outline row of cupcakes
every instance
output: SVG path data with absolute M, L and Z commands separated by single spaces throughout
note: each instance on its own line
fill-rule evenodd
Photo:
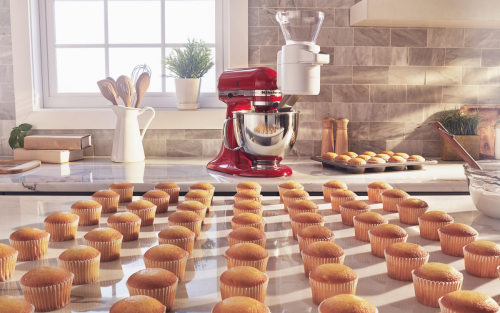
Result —
M 378 154 L 372 151 L 366 151 L 359 155 L 353 152 L 347 152 L 340 155 L 332 152 L 329 152 L 322 155 L 322 158 L 336 163 L 354 165 L 374 164 L 393 163 L 420 162 L 426 161 L 424 160 L 426 159 L 419 155 L 409 155 L 405 153 L 395 153 L 391 151 L 383 151 Z

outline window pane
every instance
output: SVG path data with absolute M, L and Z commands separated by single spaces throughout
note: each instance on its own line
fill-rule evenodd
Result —
M 161 86 L 162 82 L 161 73 L 161 48 L 109 48 L 109 56 L 110 76 L 116 80 L 119 76 L 124 75 L 130 77 L 135 66 L 145 64 L 149 66 L 152 70 L 151 81 L 148 91 L 157 92 L 161 92 L 162 90 Z
M 165 3 L 165 29 L 166 43 L 186 43 L 188 38 L 202 39 L 207 43 L 215 43 L 215 0 L 195 1 L 171 1 L 167 0 Z
M 110 0 L 108 3 L 108 17 L 109 43 L 161 43 L 161 1 L 157 0 L 151 1 L 126 1 Z
M 105 55 L 104 48 L 56 48 L 57 72 L 57 91 L 61 93 L 78 92 L 99 92 L 96 82 L 105 78 Z
M 95 44 L 104 43 L 104 6 L 103 1 L 55 1 L 54 5 L 55 23 L 56 44 Z

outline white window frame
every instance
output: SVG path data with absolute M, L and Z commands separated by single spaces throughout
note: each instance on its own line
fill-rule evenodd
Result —
M 43 66 L 42 41 L 40 11 L 39 0 L 10 0 L 15 95 L 16 101 L 16 124 L 29 123 L 40 129 L 114 129 L 116 121 L 114 114 L 101 98 L 103 108 L 47 108 L 43 106 L 48 88 L 43 80 L 43 76 L 46 71 Z M 224 58 L 218 62 L 222 65 L 221 71 L 230 68 L 248 67 L 248 0 L 217 0 L 222 9 L 222 16 L 218 27 L 222 27 L 222 46 Z M 220 129 L 225 116 L 225 106 L 214 107 L 191 111 L 184 111 L 171 108 L 155 108 L 156 116 L 151 124 L 149 129 Z M 143 114 L 139 120 L 141 127 L 148 118 L 147 114 Z M 151 96 L 152 101 L 149 105 L 154 105 L 155 97 Z

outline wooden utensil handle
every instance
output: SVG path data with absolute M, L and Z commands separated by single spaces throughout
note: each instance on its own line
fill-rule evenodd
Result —
M 454 135 L 448 132 L 443 125 L 439 122 L 434 122 L 433 126 L 438 132 L 444 140 L 446 140 L 451 146 L 465 161 L 470 166 L 475 169 L 482 170 L 480 166 L 469 154 L 456 140 Z

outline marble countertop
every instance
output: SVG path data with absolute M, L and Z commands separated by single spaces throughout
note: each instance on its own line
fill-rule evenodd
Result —
M 261 184 L 264 192 L 277 192 L 277 186 L 283 182 L 289 180 L 301 182 L 308 192 L 322 192 L 321 186 L 328 180 L 335 179 L 344 181 L 353 192 L 366 192 L 366 186 L 370 183 L 376 181 L 384 181 L 389 183 L 395 188 L 403 189 L 408 192 L 468 192 L 467 181 L 463 171 L 462 162 L 441 162 L 436 165 L 427 165 L 424 170 L 412 171 L 357 174 L 351 174 L 328 167 L 324 167 L 321 163 L 311 160 L 307 157 L 286 158 L 283 163 L 291 167 L 294 175 L 288 177 L 270 178 L 251 178 L 231 175 L 206 169 L 206 164 L 212 159 L 201 158 L 178 158 L 148 159 L 144 162 L 132 163 L 112 163 L 109 158 L 87 158 L 80 161 L 63 164 L 44 164 L 39 168 L 23 173 L 12 175 L 0 175 L 0 192 L 92 192 L 106 188 L 115 181 L 127 181 L 134 184 L 136 192 L 145 192 L 152 189 L 159 181 L 173 181 L 180 185 L 182 192 L 186 192 L 191 184 L 200 181 L 206 181 L 212 183 L 216 188 L 216 192 L 234 192 L 236 183 L 245 180 L 252 180 Z
M 293 239 L 290 221 L 278 197 L 264 197 L 263 202 L 265 209 L 263 216 L 266 220 L 265 232 L 268 238 L 266 248 L 270 255 L 266 273 L 270 278 L 265 304 L 275 313 L 317 313 L 317 306 L 312 302 L 310 285 L 304 274 L 303 265 L 297 241 Z M 195 246 L 193 256 L 188 260 L 185 280 L 179 283 L 173 312 L 208 312 L 221 299 L 217 279 L 227 269 L 223 255 L 228 246 L 226 236 L 231 230 L 233 197 L 215 197 L 213 206 Z M 335 242 L 344 249 L 346 256 L 344 264 L 355 270 L 360 275 L 356 294 L 368 300 L 378 307 L 380 313 L 412 312 L 417 313 L 437 313 L 440 309 L 423 306 L 415 300 L 412 283 L 393 280 L 387 276 L 385 259 L 372 256 L 369 243 L 355 240 L 353 227 L 343 225 L 339 214 L 333 212 L 329 203 L 325 203 L 320 197 L 311 197 L 320 207 L 319 213 L 326 217 L 326 226 L 334 231 L 336 237 Z M 129 296 L 125 283 L 129 276 L 141 269 L 145 268 L 142 256 L 149 248 L 157 244 L 157 233 L 167 226 L 167 218 L 173 211 L 173 204 L 169 212 L 157 215 L 154 226 L 142 227 L 139 240 L 123 243 L 120 260 L 100 264 L 100 280 L 88 285 L 73 286 L 70 304 L 57 312 L 107 312 L 112 304 L 119 300 Z M 91 197 L 47 196 L 2 196 L 2 218 L 0 222 L 0 242 L 8 244 L 8 237 L 15 230 L 29 226 L 43 229 L 43 219 L 55 211 L 69 211 L 70 205 L 78 200 Z M 409 235 L 408 241 L 423 246 L 430 254 L 429 262 L 440 262 L 450 264 L 465 275 L 462 289 L 480 291 L 500 301 L 498 278 L 488 279 L 473 277 L 465 272 L 463 258 L 448 256 L 441 252 L 439 242 L 421 239 L 418 226 L 400 225 L 397 214 L 383 211 L 380 204 L 370 203 L 373 211 L 381 213 L 392 223 L 404 227 Z M 419 198 L 428 202 L 430 209 L 446 211 L 458 222 L 470 225 L 479 232 L 479 240 L 489 240 L 500 243 L 500 225 L 497 220 L 484 216 L 474 208 L 469 196 L 423 196 Z M 82 244 L 81 239 L 84 234 L 96 226 L 79 227 L 76 240 L 64 242 L 50 242 L 47 257 L 41 260 L 17 263 L 15 274 L 11 281 L 0 283 L 0 294 L 22 296 L 19 282 L 23 274 L 38 266 L 57 265 L 56 259 L 64 250 L 77 244 Z M 107 215 L 101 217 L 101 227 L 106 226 Z M 125 210 L 122 205 L 118 211 Z M 359 198 L 366 201 L 366 197 Z

